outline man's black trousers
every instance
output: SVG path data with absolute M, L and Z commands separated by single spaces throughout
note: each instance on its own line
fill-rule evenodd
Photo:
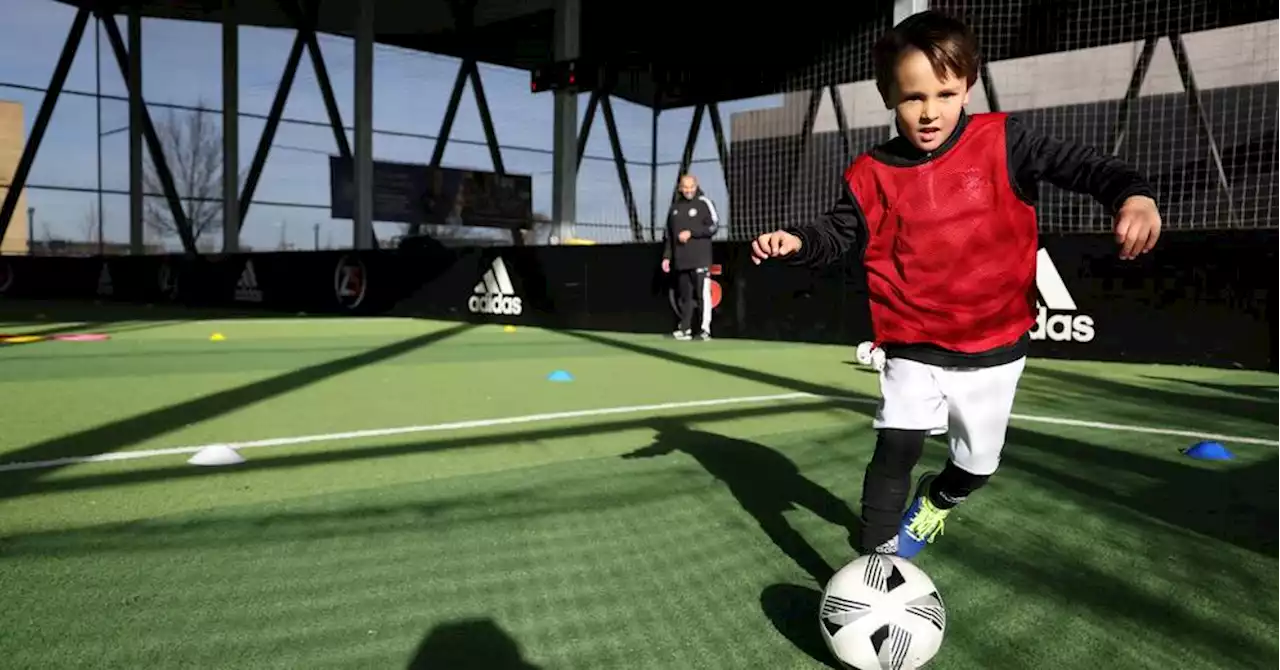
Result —
M 709 268 L 694 268 L 676 271 L 677 279 L 677 308 L 679 316 L 678 330 L 709 334 L 712 308 Z

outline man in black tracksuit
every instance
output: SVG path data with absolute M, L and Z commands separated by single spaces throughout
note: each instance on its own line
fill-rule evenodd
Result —
M 679 315 L 679 323 L 673 337 L 686 341 L 694 338 L 693 321 L 695 304 L 701 303 L 700 317 L 697 337 L 704 340 L 710 338 L 711 302 L 709 273 L 712 260 L 712 238 L 718 228 L 718 215 L 710 199 L 703 194 L 695 177 L 685 174 L 679 181 L 679 195 L 676 199 L 668 216 L 662 263 L 663 271 L 677 273 L 677 308 Z

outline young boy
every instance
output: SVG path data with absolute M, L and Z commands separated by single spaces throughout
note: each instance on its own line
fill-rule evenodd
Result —
M 876 82 L 887 107 L 895 110 L 898 137 L 858 157 L 845 172 L 843 193 L 831 210 L 808 226 L 762 234 L 753 243 L 753 261 L 789 256 L 794 264 L 827 265 L 853 249 L 864 259 L 875 342 L 887 355 L 880 377 L 882 399 L 874 421 L 878 441 L 864 477 L 858 550 L 913 557 L 941 532 L 948 512 L 982 486 L 997 468 L 1035 316 L 1038 225 L 1034 206 L 1040 181 L 1092 196 L 1113 214 L 1121 259 L 1130 260 L 1153 249 L 1162 225 L 1151 188 L 1133 168 L 1091 149 L 1044 136 L 999 113 L 967 115 L 964 109 L 979 72 L 977 41 L 967 25 L 932 10 L 909 17 L 886 34 L 874 47 Z M 949 433 L 949 459 L 941 472 L 923 476 L 907 511 L 911 472 L 921 456 L 927 435 Z

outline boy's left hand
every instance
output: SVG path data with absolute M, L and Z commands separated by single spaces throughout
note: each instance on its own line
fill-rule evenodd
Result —
M 1132 196 L 1125 200 L 1116 215 L 1114 232 L 1117 243 L 1122 245 L 1120 255 L 1121 260 L 1131 260 L 1150 251 L 1155 245 L 1160 234 L 1161 224 L 1161 217 L 1154 200 L 1145 196 Z

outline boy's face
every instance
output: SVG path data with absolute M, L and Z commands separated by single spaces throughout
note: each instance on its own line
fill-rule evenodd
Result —
M 964 107 L 969 102 L 969 89 L 966 81 L 948 72 L 944 79 L 939 79 L 925 54 L 917 49 L 910 49 L 900 59 L 895 70 L 894 107 L 901 131 L 912 144 L 923 151 L 933 151 L 942 145 L 956 128 Z

